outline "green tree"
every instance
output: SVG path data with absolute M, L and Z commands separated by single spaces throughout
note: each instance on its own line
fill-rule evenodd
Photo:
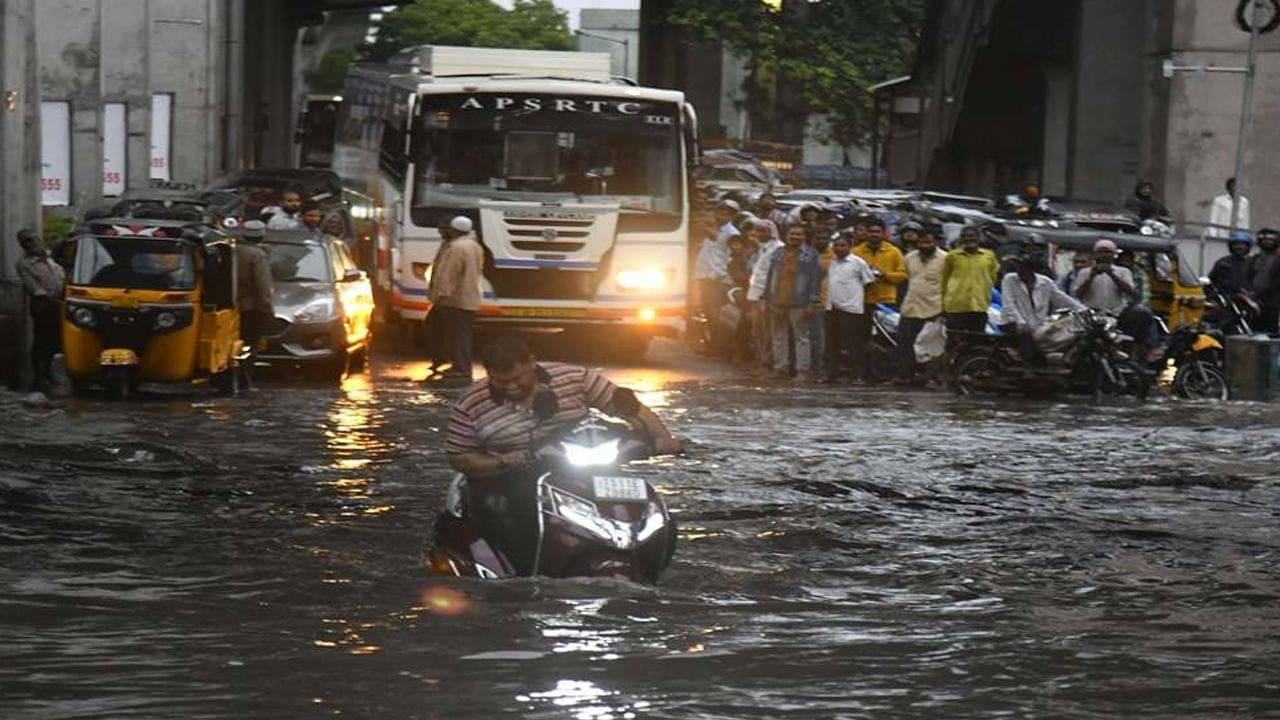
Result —
M 678 0 L 671 20 L 709 41 L 720 40 L 746 61 L 748 77 L 744 88 L 754 127 L 765 129 L 775 128 L 782 118 L 809 110 L 828 116 L 830 139 L 845 148 L 865 143 L 872 129 L 870 86 L 910 71 L 924 15 L 924 0 L 787 0 L 771 4 L 755 0 Z M 802 97 L 804 107 L 788 107 L 784 100 L 789 95 Z
M 381 24 L 377 41 L 364 49 L 364 59 L 383 62 L 401 49 L 422 44 L 562 50 L 573 49 L 572 36 L 568 27 L 567 13 L 556 8 L 552 0 L 516 0 L 510 11 L 489 0 L 419 0 L 414 4 L 397 8 L 386 15 Z
M 315 70 L 306 73 L 306 81 L 310 92 L 320 94 L 336 94 L 342 91 L 350 63 L 356 59 L 356 52 L 348 50 L 336 50 L 328 53 L 323 57 Z

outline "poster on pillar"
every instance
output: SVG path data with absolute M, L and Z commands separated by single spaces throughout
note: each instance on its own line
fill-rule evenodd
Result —
M 124 103 L 108 103 L 104 105 L 102 129 L 103 164 L 103 196 L 108 197 L 117 197 L 123 195 L 126 189 L 127 157 L 127 122 L 126 118 L 127 108 Z
M 150 177 L 152 180 L 171 181 L 171 148 L 173 95 L 169 93 L 157 93 L 152 96 L 151 139 Z
M 71 164 L 71 123 L 70 104 L 61 100 L 41 103 L 42 202 L 43 206 L 65 206 L 70 204 L 71 192 L 70 182 Z

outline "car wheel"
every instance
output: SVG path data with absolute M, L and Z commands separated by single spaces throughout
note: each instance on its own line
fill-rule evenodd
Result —
M 347 352 L 342 352 L 339 356 L 324 362 L 319 368 L 319 375 L 323 381 L 336 383 L 341 383 L 348 373 L 351 366 L 351 355 Z

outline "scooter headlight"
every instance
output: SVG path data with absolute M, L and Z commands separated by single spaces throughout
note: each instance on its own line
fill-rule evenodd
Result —
M 81 307 L 74 310 L 71 315 L 72 321 L 77 325 L 88 328 L 96 327 L 96 316 L 94 312 L 88 308 Z
M 156 316 L 155 323 L 156 328 L 162 330 L 166 330 L 174 327 L 177 323 L 177 316 L 171 312 L 166 311 L 160 313 Z
M 568 443 L 562 444 L 566 460 L 573 466 L 585 466 L 610 465 L 617 461 L 619 454 L 619 440 L 616 438 L 597 446 L 589 447 Z

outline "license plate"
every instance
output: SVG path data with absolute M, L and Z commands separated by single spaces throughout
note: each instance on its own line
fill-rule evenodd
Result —
M 597 499 L 623 501 L 641 502 L 648 499 L 647 484 L 640 478 L 620 476 L 599 476 L 593 478 L 594 492 Z
M 504 308 L 501 313 L 506 316 L 527 317 L 586 317 L 587 311 L 583 309 L 563 308 L 543 308 L 521 307 L 515 307 L 511 308 Z

